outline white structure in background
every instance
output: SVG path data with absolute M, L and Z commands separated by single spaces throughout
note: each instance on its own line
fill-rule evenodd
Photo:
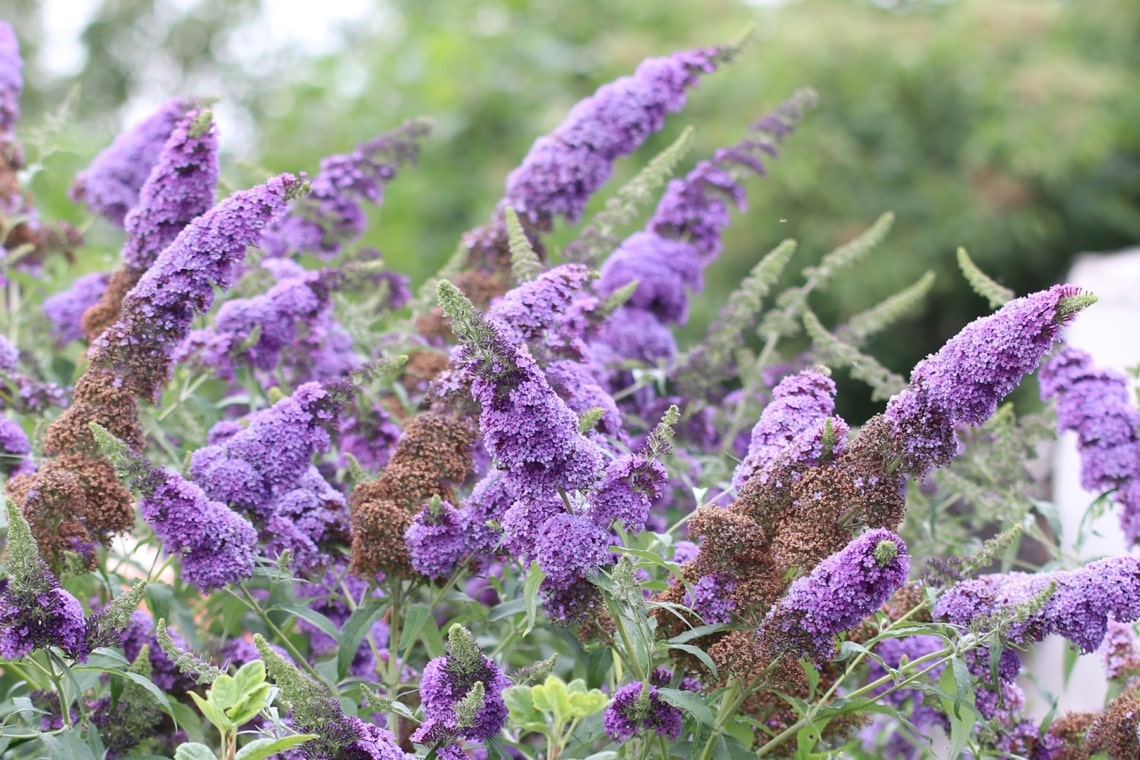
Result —
M 1079 257 L 1067 280 L 1095 294 L 1100 298 L 1095 305 L 1079 314 L 1065 333 L 1066 343 L 1089 353 L 1097 366 L 1124 371 L 1140 363 L 1140 248 L 1107 255 L 1085 254 Z M 1088 509 L 1097 495 L 1084 490 L 1079 483 L 1080 462 L 1075 433 L 1066 433 L 1054 449 L 1053 496 L 1063 527 L 1061 546 L 1065 557 L 1083 564 L 1102 557 L 1124 554 L 1127 550 L 1116 509 L 1110 508 L 1098 519 L 1084 525 L 1084 539 L 1079 549 L 1076 544 Z M 1080 657 L 1066 685 L 1063 678 L 1063 663 L 1067 642 L 1055 635 L 1036 648 L 1030 669 L 1043 691 L 1059 697 L 1058 715 L 1070 711 L 1098 711 L 1103 708 L 1106 691 L 1104 670 L 1096 653 Z M 1042 717 L 1052 706 L 1041 699 L 1033 699 L 1034 714 Z M 1027 692 L 1032 697 L 1032 686 L 1025 684 Z

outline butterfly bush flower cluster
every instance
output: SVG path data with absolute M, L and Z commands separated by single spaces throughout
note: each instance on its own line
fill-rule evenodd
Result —
M 636 682 L 620 687 L 615 693 L 612 701 L 606 709 L 604 717 L 604 727 L 607 734 L 617 742 L 627 741 L 636 735 L 648 731 L 655 731 L 657 735 L 674 741 L 680 738 L 683 728 L 683 714 L 679 708 L 663 701 L 658 688 L 667 686 L 674 676 L 668 668 L 657 668 L 650 676 L 648 683 Z M 700 683 L 692 678 L 685 678 L 680 685 L 680 689 L 695 692 L 700 690 Z
M 709 73 L 732 52 L 724 48 L 704 48 L 677 53 L 669 57 L 648 59 L 642 63 L 634 74 L 603 86 L 592 96 L 578 103 L 561 126 L 553 134 L 538 139 L 521 164 L 507 179 L 506 203 L 543 229 L 549 229 L 554 217 L 562 216 L 573 222 L 579 221 L 588 200 L 610 176 L 614 160 L 635 150 L 651 134 L 661 129 L 666 115 L 684 107 L 686 90 L 696 84 L 701 74 Z
M 74 739 L 115 756 L 154 750 L 189 758 L 217 735 L 227 756 L 273 755 L 287 760 L 444 758 L 611 753 L 622 758 L 683 751 L 694 757 L 850 752 L 859 756 L 920 757 L 932 730 L 962 740 L 942 677 L 969 678 L 969 753 L 1048 760 L 1140 756 L 1136 733 L 1140 559 L 1113 556 L 1076 569 L 978 574 L 979 560 L 941 560 L 964 571 L 948 580 L 912 579 L 912 555 L 937 542 L 939 514 L 904 519 L 942 481 L 907 487 L 939 467 L 980 494 L 957 464 L 960 431 L 990 421 L 1000 401 L 1043 362 L 1042 394 L 1057 401 L 1059 428 L 1078 432 L 1086 487 L 1115 493 L 1128 539 L 1140 530 L 1132 511 L 1137 417 L 1124 381 L 1069 348 L 1047 360 L 1065 324 L 1093 299 L 1067 284 L 1019 298 L 972 324 L 919 364 L 880 414 L 857 426 L 836 415 L 837 383 L 811 357 L 761 354 L 752 377 L 737 367 L 749 325 L 761 303 L 745 282 L 703 342 L 682 351 L 675 336 L 721 247 L 732 210 L 746 206 L 746 178 L 762 174 L 815 96 L 801 91 L 726 147 L 669 181 L 643 227 L 621 239 L 609 208 L 560 251 L 555 222 L 577 223 L 620 159 L 636 151 L 737 48 L 710 46 L 653 59 L 584 100 L 511 171 L 491 221 L 466 235 L 433 307 L 361 240 L 390 183 L 417 159 L 428 124 L 417 120 L 324 160 L 310 184 L 289 173 L 217 201 L 219 138 L 211 113 L 197 99 L 172 98 L 109 146 L 77 179 L 70 194 L 125 235 L 119 268 L 90 274 L 45 301 L 31 339 L 88 343 L 74 391 L 53 386 L 33 366 L 40 357 L 0 337 L 0 463 L 12 501 L 0 587 L 0 657 L 32 663 L 19 669 L 47 743 Z M 1102 657 L 1115 689 L 1104 710 L 1034 721 L 1019 685 L 1023 651 L 1053 634 Z M 0 23 L 0 187 L 22 166 L 14 135 L 23 76 L 14 33 Z M 23 217 L 40 267 L 48 232 L 17 182 L 0 202 L 0 215 Z M 86 677 L 81 695 L 56 670 L 86 659 L 112 677 Z M 261 661 L 268 681 L 235 696 L 236 668 Z M 793 338 L 808 302 L 785 298 L 775 307 L 798 325 L 775 336 Z M 125 556 L 115 537 L 157 545 L 156 557 Z M 249 699 L 265 705 L 229 729 L 226 716 Z M 122 575 L 137 570 L 150 581 L 123 589 Z M 65 410 L 41 427 L 49 403 Z
M 1067 347 L 1046 362 L 1040 374 L 1042 398 L 1056 400 L 1058 429 L 1076 432 L 1081 456 L 1081 485 L 1087 489 L 1100 491 L 1115 490 L 1114 499 L 1121 507 L 1120 522 L 1128 543 L 1135 543 L 1140 536 L 1140 414 L 1133 401 L 1126 378 L 1121 373 L 1097 368 L 1088 353 Z
M 71 199 L 81 202 L 116 226 L 123 226 L 128 213 L 137 205 L 140 191 L 160 157 L 163 147 L 178 121 L 193 107 L 192 101 L 181 97 L 171 99 L 146 119 L 122 134 L 92 162 L 89 168 L 79 174 L 70 191 Z

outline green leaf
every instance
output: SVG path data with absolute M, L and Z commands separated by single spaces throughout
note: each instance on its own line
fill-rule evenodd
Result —
M 569 690 L 562 679 L 552 675 L 543 684 L 532 687 L 532 699 L 536 708 L 554 715 L 555 726 L 561 726 L 571 717 L 572 707 Z
M 255 660 L 245 664 L 234 674 L 233 679 L 238 689 L 239 693 L 244 695 L 252 692 L 259 687 L 266 683 L 266 674 L 264 662 L 261 660 Z
M 123 672 L 111 672 L 110 675 L 117 675 L 126 678 L 143 687 L 147 692 L 153 696 L 166 714 L 174 718 L 174 713 L 172 703 L 166 694 L 160 689 L 148 678 L 138 673 L 128 671 Z
M 542 720 L 542 713 L 535 708 L 532 696 L 532 686 L 512 686 L 505 688 L 502 692 L 502 697 L 508 709 L 512 721 L 520 724 Z
M 701 695 L 695 692 L 670 688 L 658 688 L 658 696 L 662 701 L 679 708 L 693 716 L 699 723 L 709 726 L 715 726 L 715 716 Z
M 709 655 L 699 648 L 688 644 L 670 644 L 668 648 L 683 651 L 692 655 L 698 659 L 710 672 L 715 679 L 716 676 L 716 668 L 714 663 Z
M 259 739 L 251 742 L 242 747 L 235 755 L 235 760 L 263 760 L 275 754 L 288 750 L 313 739 L 320 738 L 315 734 L 297 734 L 284 737 Z
M 599 712 L 609 704 L 610 699 L 605 693 L 598 689 L 593 689 L 588 691 L 575 692 L 570 695 L 571 711 L 572 717 L 579 719 Z
M 187 742 L 179 746 L 175 751 L 174 760 L 217 760 L 217 758 L 209 747 L 203 744 L 192 742 Z
M 208 700 L 215 706 L 222 710 L 227 710 L 237 704 L 243 697 L 235 679 L 228 675 L 221 675 L 213 682 L 212 686 L 207 692 Z
M 154 620 L 170 619 L 170 604 L 173 597 L 173 589 L 169 584 L 159 581 L 150 581 L 145 590 L 145 600 Z
M 950 721 L 950 747 L 946 757 L 959 757 L 964 749 L 980 716 L 974 706 L 974 699 L 968 669 L 961 658 L 955 657 L 951 661 L 951 667 L 945 668 L 939 680 L 940 693 L 939 698 L 943 712 Z M 950 699 L 949 694 L 955 694 L 954 698 Z
M 248 722 L 258 715 L 266 705 L 270 691 L 269 683 L 264 683 L 244 694 L 240 702 L 225 711 L 234 724 L 240 726 Z
M 328 618 L 324 615 L 306 606 L 286 604 L 277 604 L 270 609 L 285 612 L 290 615 L 304 620 L 335 640 L 339 640 L 341 633 L 340 629 Z
M 521 598 L 515 598 L 499 604 L 490 610 L 487 617 L 488 621 L 494 621 L 506 618 L 525 611 L 525 600 Z
M 337 662 L 337 672 L 338 680 L 344 678 L 348 671 L 361 643 L 375 622 L 387 608 L 387 604 L 379 601 L 368 603 L 357 608 L 345 623 L 342 631 L 335 636 L 339 643 Z
M 229 719 L 221 709 L 211 702 L 204 699 L 194 692 L 189 692 L 190 696 L 196 704 L 203 715 L 221 731 L 233 731 L 238 728 Z
M 537 561 L 533 561 L 528 569 L 524 584 L 523 598 L 526 615 L 526 626 L 521 637 L 526 637 L 533 629 L 538 613 L 538 594 L 541 583 L 546 578 L 546 574 L 539 566 Z
M 399 650 L 407 650 L 416 640 L 424 624 L 431 615 L 431 606 L 421 603 L 410 604 L 405 613 L 398 646 Z

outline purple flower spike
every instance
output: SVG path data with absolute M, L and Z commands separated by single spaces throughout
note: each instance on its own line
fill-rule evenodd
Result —
M 1110 617 L 1121 622 L 1132 622 L 1140 619 L 1140 557 L 1121 556 L 1095 562 L 1078 569 L 1035 574 L 1015 573 L 988 575 L 961 583 L 947 590 L 934 607 L 935 617 L 966 626 L 977 617 L 991 615 L 1005 608 L 1026 602 L 1055 583 L 1056 590 L 1043 607 L 1024 622 L 1014 625 L 1009 632 L 1009 639 L 1017 644 L 1041 641 L 1047 635 L 1056 634 L 1068 639 L 1084 653 L 1093 652 L 1103 642 Z
M 482 405 L 480 424 L 488 452 L 507 470 L 507 476 L 520 496 L 586 488 L 592 484 L 603 467 L 600 447 L 579 433 L 577 417 L 553 391 L 542 372 L 524 346 L 514 350 L 514 367 L 508 368 L 502 377 L 490 378 L 477 374 L 472 383 L 472 394 Z M 510 350 L 503 340 L 504 350 Z
M 594 276 L 585 265 L 567 264 L 547 270 L 534 280 L 522 283 L 509 291 L 492 305 L 486 316 L 512 344 L 528 344 L 532 349 L 542 342 L 547 348 L 563 355 L 568 352 L 577 357 L 587 352 L 581 336 L 587 326 L 572 317 L 577 316 L 573 308 L 585 284 Z
M 35 649 L 57 646 L 81 660 L 86 659 L 86 621 L 81 604 L 77 598 L 57 585 L 30 596 L 22 594 L 6 592 L 0 598 L 0 655 L 8 659 L 14 659 L 28 654 Z
M 646 697 L 641 697 L 646 686 L 639 681 L 621 687 L 616 692 L 603 717 L 603 727 L 614 741 L 624 742 L 645 730 L 654 730 L 658 735 L 673 741 L 679 739 L 683 729 L 683 715 L 679 708 L 666 703 L 661 699 L 656 685 L 649 685 Z
M 96 157 L 88 168 L 79 174 L 69 193 L 72 200 L 85 203 L 90 209 L 102 215 L 115 225 L 122 227 L 127 213 L 137 205 L 140 190 L 158 161 L 164 145 L 182 116 L 193 107 L 193 101 L 183 98 L 176 98 L 166 102 L 151 116 L 115 139 L 113 143 Z
M 547 575 L 550 585 L 565 586 L 590 575 L 609 560 L 608 547 L 616 541 L 606 529 L 585 516 L 562 512 L 549 519 L 542 525 L 536 542 L 535 553 L 539 565 Z
M 83 338 L 85 333 L 81 322 L 84 312 L 99 301 L 107 287 L 109 276 L 102 272 L 93 272 L 82 276 L 75 280 L 70 289 L 50 296 L 43 301 L 42 311 L 51 323 L 52 334 L 56 337 L 57 344 L 62 345 Z
M 701 617 L 705 624 L 728 623 L 735 605 L 731 598 L 731 594 L 736 582 L 725 573 L 715 573 L 703 576 L 693 585 L 691 594 L 687 592 L 684 603 Z
M 335 421 L 338 403 L 319 383 L 307 383 L 269 408 L 251 415 L 248 426 L 219 444 L 200 449 L 191 454 L 190 475 L 211 498 L 223 501 L 261 519 L 268 519 L 275 511 L 274 499 L 293 489 L 309 468 L 313 454 L 329 450 L 330 440 L 325 425 Z
M 599 485 L 590 497 L 591 507 L 589 513 L 591 518 L 600 525 L 607 526 L 620 520 L 628 531 L 638 532 L 644 529 L 651 505 L 660 497 L 664 486 L 668 481 L 668 474 L 660 463 L 639 453 L 620 456 L 610 463 Z
M 215 287 L 228 289 L 238 263 L 243 262 L 247 247 L 258 240 L 265 225 L 283 211 L 289 197 L 299 186 L 294 175 L 286 174 L 270 179 L 267 183 L 231 196 L 189 224 L 160 255 L 122 302 L 119 319 L 93 342 L 89 357 L 92 364 L 107 362 L 122 376 L 129 376 L 141 398 L 155 399 L 168 378 L 173 351 L 188 335 L 193 318 L 213 305 Z
M 828 376 L 815 370 L 806 370 L 783 379 L 773 391 L 772 399 L 753 428 L 748 453 L 733 474 L 732 484 L 737 490 L 754 474 L 767 468 L 801 433 L 815 428 L 834 412 L 835 383 Z
M 935 354 L 927 357 L 913 369 L 909 386 L 888 402 L 885 417 L 894 428 L 894 438 L 906 470 L 919 477 L 935 466 L 945 466 L 956 454 L 959 446 L 953 430 L 956 425 L 980 425 L 993 414 L 999 401 L 1015 388 L 1025 374 L 1033 371 L 1058 339 L 1061 329 L 1076 312 L 1062 302 L 1080 293 L 1073 285 L 1058 285 L 1046 290 L 1011 301 L 995 313 L 970 323 Z
M 13 28 L 6 22 L 0 21 L 0 145 L 10 142 L 20 114 L 19 102 L 23 87 L 22 67 L 23 62 L 19 49 L 19 44 Z
M 251 524 L 219 502 L 210 500 L 201 488 L 171 471 L 157 469 L 152 475 L 154 488 L 151 494 L 140 499 L 139 505 L 140 513 L 161 540 L 166 552 L 182 554 L 182 569 L 185 579 L 206 592 L 252 576 L 257 548 L 257 533 Z
M 901 538 L 886 529 L 875 529 L 855 538 L 843 549 L 820 562 L 809 575 L 796 580 L 769 614 L 759 630 L 759 635 L 780 650 L 786 649 L 819 662 L 830 657 L 834 651 L 834 636 L 855 626 L 882 605 L 906 580 L 909 567 L 909 555 Z
M 1128 542 L 1135 543 L 1140 537 L 1140 433 L 1140 413 L 1132 401 L 1127 379 L 1119 372 L 1097 369 L 1087 353 L 1071 348 L 1064 348 L 1044 364 L 1039 375 L 1042 399 L 1056 399 L 1059 431 L 1070 430 L 1077 433 L 1081 459 L 1081 485 L 1086 489 L 1098 491 L 1117 489 L 1116 499 L 1122 506 L 1121 522 Z
M 215 204 L 215 189 L 219 174 L 217 129 L 208 111 L 191 111 L 178 121 L 163 146 L 157 162 L 140 190 L 137 203 L 126 215 L 124 223 L 128 236 L 122 255 L 126 264 L 140 270 L 149 268 L 161 253 L 192 220 L 209 210 Z
M 419 154 L 419 142 L 429 131 L 428 122 L 415 120 L 360 145 L 350 153 L 330 156 L 322 160 L 320 172 L 313 178 L 311 194 L 296 204 L 289 214 L 268 227 L 260 243 L 270 257 L 282 257 L 292 252 L 313 254 L 326 258 L 334 257 L 343 246 L 355 242 L 364 232 L 367 219 L 361 203 L 364 199 L 376 205 L 382 204 L 385 186 L 395 178 L 398 168 L 405 163 L 414 163 Z
M 699 291 L 703 289 L 702 266 L 695 247 L 687 241 L 666 239 L 650 232 L 637 232 L 625 240 L 621 245 L 603 264 L 598 289 L 603 296 L 607 296 L 635 281 L 638 285 L 626 305 L 652 312 L 661 322 L 684 324 L 688 317 L 688 291 Z
M 506 722 L 508 712 L 502 696 L 503 689 L 509 686 L 510 682 L 496 663 L 480 653 L 470 633 L 465 631 L 457 636 L 465 641 L 464 651 L 458 652 L 456 646 L 455 626 L 449 636 L 448 655 L 431 659 L 424 668 L 420 684 L 420 691 L 425 721 L 412 737 L 413 741 L 424 743 L 443 741 L 450 744 L 457 736 L 476 741 L 487 739 L 497 734 Z M 483 707 L 476 712 L 473 725 L 459 727 L 454 708 L 471 690 L 477 682 L 482 682 L 484 691 Z
M 609 177 L 615 160 L 636 150 L 648 136 L 662 128 L 666 114 L 678 111 L 684 106 L 686 90 L 696 84 L 701 74 L 712 72 L 728 52 L 723 48 L 704 48 L 680 52 L 668 57 L 647 59 L 638 68 L 635 74 L 602 86 L 594 95 L 578 103 L 555 132 L 536 141 L 520 166 L 508 176 L 505 202 L 521 215 L 525 216 L 541 230 L 550 230 L 554 216 L 563 216 L 572 223 L 579 221 L 589 199 Z
M 429 504 L 417 513 L 405 534 L 405 538 L 413 568 L 418 572 L 430 578 L 441 578 L 451 575 L 458 563 L 469 550 L 464 522 L 459 512 L 450 503 L 442 502 L 436 508 Z

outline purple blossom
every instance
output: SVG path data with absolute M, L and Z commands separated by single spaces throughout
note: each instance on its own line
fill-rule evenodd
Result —
M 535 554 L 539 565 L 546 574 L 551 585 L 564 586 L 578 579 L 589 576 L 609 560 L 609 546 L 616 541 L 606 529 L 586 516 L 560 512 L 545 521 L 540 528 L 535 544 Z
M 9 477 L 23 473 L 34 472 L 36 465 L 28 458 L 31 453 L 31 445 L 27 435 L 19 424 L 10 418 L 0 416 L 0 471 Z
M 261 245 L 271 257 L 280 257 L 291 253 L 310 253 L 326 258 L 334 257 L 342 247 L 358 240 L 364 232 L 367 219 L 361 203 L 364 199 L 376 205 L 382 204 L 385 186 L 396 176 L 398 167 L 406 163 L 414 163 L 419 153 L 419 142 L 429 131 L 425 121 L 412 121 L 394 130 L 359 145 L 350 153 L 329 156 L 322 160 L 320 172 L 313 178 L 311 193 L 307 198 L 297 201 L 289 213 L 268 227 L 262 237 Z
M 835 384 L 828 376 L 816 370 L 809 369 L 783 379 L 773 391 L 772 399 L 753 428 L 748 453 L 733 474 L 733 487 L 739 490 L 749 478 L 773 464 L 779 455 L 803 432 L 817 428 L 825 419 L 834 413 Z
M 697 258 L 697 271 L 718 255 L 722 247 L 722 236 L 731 219 L 727 201 L 731 200 L 740 210 L 746 206 L 746 196 L 743 188 L 726 168 L 713 161 L 703 160 L 684 178 L 674 179 L 670 181 L 647 227 L 661 238 L 684 239 L 692 250 L 685 255 Z M 743 154 L 739 146 L 719 152 L 716 159 L 720 161 Z
M 19 49 L 19 44 L 13 28 L 6 22 L 0 21 L 0 146 L 11 142 L 16 124 L 20 115 L 20 107 L 19 102 L 23 87 L 23 79 L 22 72 L 23 62 Z
M 70 289 L 53 294 L 43 301 L 42 310 L 45 316 L 51 323 L 51 330 L 59 346 L 82 338 L 86 335 L 81 323 L 84 312 L 99 301 L 107 287 L 109 275 L 102 272 L 92 272 L 77 278 Z
M 8 659 L 23 657 L 35 649 L 57 646 L 76 659 L 85 660 L 88 653 L 86 621 L 81 603 L 72 594 L 61 588 L 44 565 L 42 569 L 43 577 L 32 586 L 19 587 L 10 580 L 0 597 L 0 655 Z
M 416 514 L 406 532 L 405 537 L 412 565 L 416 571 L 432 579 L 444 578 L 452 574 L 460 561 L 469 550 L 463 517 L 450 503 L 443 502 L 438 505 L 428 504 Z
M 661 497 L 663 487 L 668 480 L 668 474 L 660 463 L 641 453 L 623 455 L 615 459 L 608 465 L 601 481 L 589 498 L 590 502 L 589 516 L 600 525 L 609 526 L 616 521 L 622 522 L 628 531 L 638 532 L 644 529 L 652 503 Z
M 124 224 L 128 237 L 122 255 L 127 265 L 140 270 L 149 268 L 161 253 L 193 219 L 208 211 L 215 204 L 215 189 L 219 174 L 217 129 L 208 111 L 192 110 L 177 121 L 162 147 L 157 162 L 141 186 L 137 203 L 126 214 Z
M 494 325 L 508 342 L 514 345 L 525 344 L 535 356 L 545 361 L 548 354 L 561 358 L 582 359 L 590 354 L 583 337 L 592 329 L 587 313 L 597 302 L 592 296 L 582 296 L 582 289 L 594 276 L 593 272 L 580 264 L 564 264 L 547 270 L 534 279 L 517 285 L 495 301 L 487 312 L 487 320 Z
M 380 403 L 373 403 L 369 406 L 362 408 L 358 406 L 355 413 L 342 415 L 337 438 L 337 442 L 342 459 L 347 455 L 352 455 L 362 467 L 372 470 L 378 470 L 386 466 L 400 436 L 402 430 Z M 338 460 L 342 466 L 346 463 Z
M 182 554 L 182 572 L 185 579 L 201 589 L 208 591 L 252 576 L 257 548 L 257 533 L 251 524 L 218 501 L 213 501 L 195 484 L 168 470 L 155 470 L 151 475 L 153 490 L 141 498 L 139 504 L 140 513 L 162 542 L 166 552 Z
M 168 378 L 172 353 L 186 338 L 195 315 L 207 310 L 214 300 L 214 287 L 228 288 L 236 267 L 244 258 L 247 247 L 256 242 L 264 226 L 283 210 L 289 195 L 298 185 L 293 175 L 281 175 L 258 187 L 234 194 L 189 224 L 163 252 L 123 300 L 119 319 L 95 340 L 89 354 L 92 363 L 110 363 L 120 377 L 129 377 L 142 397 L 155 399 Z
M 220 443 L 197 450 L 191 455 L 190 474 L 210 498 L 225 502 L 262 520 L 268 519 L 277 510 L 273 501 L 293 489 L 310 466 L 313 454 L 329 450 L 330 438 L 325 426 L 335 422 L 339 402 L 318 383 L 307 383 L 271 407 L 250 416 L 246 427 Z
M 794 581 L 784 596 L 771 610 L 759 630 L 760 637 L 770 640 L 779 650 L 787 649 L 817 661 L 829 658 L 834 651 L 834 636 L 855 626 L 885 602 L 893 591 L 905 583 L 909 567 L 909 557 L 903 540 L 886 529 L 875 529 L 856 537 L 843 549 L 820 562 L 809 574 Z
M 645 730 L 654 730 L 660 736 L 673 741 L 680 739 L 683 728 L 683 715 L 680 709 L 662 701 L 657 686 L 636 682 L 620 687 L 615 693 L 603 716 L 603 728 L 615 742 L 623 743 Z
M 893 427 L 896 446 L 903 458 L 905 469 L 918 477 L 934 466 L 945 466 L 956 454 L 959 446 L 953 430 L 956 425 L 980 425 L 993 414 L 999 401 L 1012 391 L 1024 375 L 1034 370 L 1059 337 L 1061 328 L 1075 314 L 1062 302 L 1080 293 L 1074 285 L 1058 285 L 1047 290 L 1011 301 L 995 313 L 970 323 L 935 354 L 927 357 L 913 369 L 909 386 L 888 402 L 885 417 Z
M 611 394 L 599 384 L 598 378 L 589 365 L 570 359 L 561 359 L 550 362 L 544 369 L 548 381 L 558 396 L 564 400 L 571 411 L 580 416 L 592 410 L 601 409 L 602 415 L 591 432 L 600 445 L 606 445 L 603 437 L 608 436 L 622 442 L 627 438 L 623 427 L 621 414 Z M 600 433 L 602 440 L 595 435 Z
M 461 513 L 464 523 L 464 529 L 470 549 L 475 555 L 488 555 L 497 547 L 504 531 L 487 523 L 499 523 L 505 527 L 506 513 L 516 501 L 514 492 L 501 470 L 491 469 L 476 485 L 461 506 Z M 529 540 L 527 546 L 533 549 L 533 540 Z
M 730 595 L 736 582 L 726 573 L 714 573 L 701 577 L 685 595 L 684 604 L 698 614 L 705 624 L 726 623 L 730 621 L 735 605 Z
M 535 556 L 537 545 L 542 535 L 544 525 L 553 517 L 565 511 L 565 506 L 558 494 L 546 494 L 531 498 L 518 499 L 502 516 L 503 540 L 503 547 L 524 564 L 528 564 Z M 507 481 L 508 477 L 502 476 L 501 481 Z
M 1075 431 L 1081 458 L 1081 485 L 1086 489 L 1099 491 L 1118 489 L 1115 498 L 1122 506 L 1121 521 L 1127 541 L 1134 544 L 1140 537 L 1140 433 L 1140 414 L 1132 400 L 1127 377 L 1115 371 L 1096 368 L 1088 353 L 1067 347 L 1045 362 L 1039 375 L 1042 399 L 1055 398 L 1057 407 L 1058 429 Z
M 513 350 L 502 340 L 502 352 L 513 359 L 512 366 L 498 368 L 498 376 L 486 377 L 496 367 L 471 367 L 477 374 L 472 383 L 472 394 L 482 406 L 480 425 L 488 451 L 505 470 L 519 496 L 547 493 L 557 490 L 585 489 L 593 483 L 602 468 L 602 453 L 597 445 L 579 433 L 577 417 L 553 391 L 541 370 L 524 346 Z
M 549 230 L 554 217 L 561 215 L 573 223 L 579 220 L 590 197 L 610 177 L 614 160 L 635 151 L 649 135 L 661 129 L 666 115 L 684 107 L 686 89 L 696 84 L 700 74 L 712 72 L 727 53 L 723 48 L 706 48 L 679 52 L 668 57 L 646 59 L 633 74 L 598 88 L 594 95 L 578 103 L 555 132 L 536 141 L 520 166 L 508 176 L 505 202 L 541 229 Z
M 1026 602 L 1056 583 L 1056 590 L 1044 605 L 1026 620 L 1011 627 L 1007 636 L 1014 644 L 1042 641 L 1049 634 L 1061 635 L 1085 653 L 1093 652 L 1104 639 L 1110 617 L 1121 622 L 1131 622 L 1140 619 L 1140 557 L 1122 556 L 1098 561 L 1073 570 L 1031 574 L 1023 573 L 993 574 L 959 583 L 945 592 L 935 605 L 935 617 L 960 625 L 968 625 L 974 620 Z
M 476 663 L 462 663 L 449 648 L 449 655 L 432 659 L 424 668 L 420 683 L 420 693 L 425 721 L 412 737 L 413 741 L 422 742 L 430 738 L 437 741 L 446 736 L 453 738 L 458 735 L 470 740 L 484 740 L 496 735 L 505 724 L 508 712 L 502 696 L 502 690 L 511 684 L 497 664 L 484 655 L 479 655 Z M 454 710 L 457 703 L 467 695 L 477 682 L 482 682 L 484 691 L 484 706 L 476 712 L 473 725 L 459 727 Z
M 330 276 L 323 272 L 303 272 L 297 275 L 284 278 L 265 293 L 254 297 L 230 300 L 221 306 L 211 327 L 191 335 L 187 342 L 198 349 L 199 359 L 205 366 L 217 369 L 223 378 L 232 380 L 239 361 L 269 374 L 278 368 L 284 350 L 298 338 L 299 329 L 313 323 L 331 307 Z M 249 344 L 256 330 L 257 341 Z
M 291 555 L 293 568 L 298 571 L 310 571 L 328 564 L 330 558 L 324 549 L 330 544 L 350 539 L 350 520 L 345 496 L 328 483 L 315 466 L 310 465 L 292 488 L 275 498 L 273 514 L 266 519 L 261 529 L 265 543 L 264 554 L 269 557 L 278 557 L 287 549 Z
M 700 291 L 704 287 L 701 264 L 695 247 L 688 241 L 665 239 L 649 231 L 632 234 L 603 264 L 598 289 L 600 295 L 607 296 L 636 281 L 638 286 L 626 305 L 650 312 L 663 323 L 686 323 L 688 316 L 688 291 Z
M 19 349 L 6 337 L 0 336 L 0 371 L 5 372 L 13 372 L 17 367 L 19 360 Z
M 655 315 L 646 310 L 626 305 L 616 310 L 602 326 L 597 339 L 591 346 L 595 358 L 601 363 L 609 365 L 631 360 L 652 366 L 670 363 L 678 350 L 672 333 Z
M 694 542 L 687 540 L 680 540 L 675 543 L 673 547 L 673 562 L 679 564 L 683 564 L 692 560 L 696 559 L 699 553 L 699 546 Z
M 183 98 L 175 98 L 168 101 L 144 121 L 118 136 L 114 142 L 94 159 L 89 167 L 78 175 L 69 193 L 72 200 L 82 202 L 117 226 L 123 226 L 127 213 L 136 206 L 140 190 L 158 161 L 165 143 L 182 116 L 194 106 L 193 101 Z
M 1137 650 L 1137 639 L 1132 625 L 1109 619 L 1104 639 L 1098 649 L 1108 680 L 1115 680 L 1124 675 L 1131 675 L 1128 688 L 1132 686 L 1140 660 L 1140 654 Z

